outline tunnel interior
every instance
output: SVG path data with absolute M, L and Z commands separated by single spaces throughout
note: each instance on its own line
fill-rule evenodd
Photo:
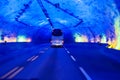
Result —
M 8 42 L 28 42 L 41 43 L 45 42 L 45 43 L 49 42 L 51 36 L 51 32 L 53 28 L 60 28 L 64 33 L 64 39 L 66 43 L 72 43 L 76 42 L 77 43 L 82 42 L 101 43 L 105 43 L 109 44 L 108 48 L 120 49 L 120 41 L 119 43 L 120 37 L 120 14 L 119 16 L 120 11 L 120 7 L 119 0 L 92 0 L 56 0 L 20 0 L 22 1 L 16 0 L 1 0 L 0 3 L 0 10 L 1 8 L 0 15 L 0 41 L 1 43 L 5 41 Z
M 0 0 L 0 80 L 120 80 L 120 0 Z

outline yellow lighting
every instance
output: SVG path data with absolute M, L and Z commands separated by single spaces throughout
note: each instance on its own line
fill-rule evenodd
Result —
M 27 38 L 26 41 L 27 42 L 31 42 L 32 41 L 31 38 Z
M 75 34 L 74 36 L 75 38 L 75 42 L 88 42 L 87 36 L 84 35 L 80 36 L 79 34 Z
M 106 43 L 106 36 L 104 34 L 101 40 L 101 43 Z
M 82 40 L 81 36 L 77 34 L 74 35 L 75 39 L 75 42 L 81 42 Z
M 17 38 L 15 37 L 9 37 L 5 36 L 4 39 L 5 40 L 0 40 L 0 43 L 8 42 L 6 43 L 13 42 L 31 42 L 32 41 L 31 38 L 27 38 L 23 36 L 18 36 Z
M 4 41 L 9 42 L 16 42 L 16 38 L 14 37 L 9 37 L 11 38 L 5 37 L 4 36 Z
M 87 36 L 83 35 L 82 38 L 83 38 L 83 42 L 88 42 L 88 40 Z
M 98 35 L 95 40 L 97 41 L 95 42 L 101 42 L 100 37 Z
M 108 43 L 109 44 L 108 48 L 113 48 L 119 50 L 120 50 L 120 16 L 116 17 L 118 18 L 115 18 L 114 22 L 115 21 L 114 27 L 115 25 L 115 33 L 116 37 L 113 41 Z
M 118 16 L 115 20 L 115 26 L 114 24 L 115 28 L 116 40 L 114 44 L 116 44 L 115 49 L 116 49 L 120 50 L 120 16 Z
M 24 36 L 18 36 L 17 38 L 17 42 L 31 42 L 31 38 L 27 38 Z

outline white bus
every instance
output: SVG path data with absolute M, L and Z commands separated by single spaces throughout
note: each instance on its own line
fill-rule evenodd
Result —
M 61 29 L 54 29 L 52 30 L 51 43 L 51 47 L 62 47 L 64 42 L 63 34 Z

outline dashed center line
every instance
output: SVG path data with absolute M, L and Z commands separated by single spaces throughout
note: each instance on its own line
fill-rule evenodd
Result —
M 45 48 L 45 50 L 48 50 L 48 48 Z
M 32 61 L 36 60 L 39 56 L 35 56 L 31 61 Z
M 67 51 L 66 47 L 65 50 Z
M 27 61 L 31 61 L 35 56 L 30 57 L 32 58 L 27 59 Z
M 0 79 L 6 79 L 4 78 L 8 79 L 12 79 L 14 77 L 24 69 L 24 67 L 16 67 L 1 77 Z
M 40 53 L 46 53 L 44 51 L 40 51 Z
M 68 50 L 67 53 L 70 53 Z
M 24 67 L 15 67 L 15 68 L 11 70 L 7 73 L 1 77 L 0 78 L 1 79 L 6 79 L 4 78 L 8 79 L 12 79 L 14 77 L 24 69 Z M 27 61 L 31 61 L 31 62 L 35 60 L 40 56 L 38 54 L 37 56 L 33 56 L 28 59 L 27 60 Z M 38 53 L 45 53 L 45 51 L 41 51 Z M 45 48 L 45 50 L 48 50 L 48 48 Z
M 77 61 L 76 60 L 71 54 L 70 58 L 71 57 L 73 61 Z
M 28 61 L 32 61 L 36 60 L 39 56 L 33 56 L 28 59 L 26 60 Z M 45 53 L 45 51 L 41 51 L 38 53 Z M 45 48 L 46 51 L 48 48 Z
M 17 75 L 19 72 L 20 74 L 20 70 L 21 71 L 25 68 L 23 67 L 20 68 L 15 72 L 6 79 L 11 79 Z
M 88 80 L 93 80 L 91 78 L 87 73 L 82 67 L 79 67 L 80 70 L 86 78 Z
M 5 78 L 11 74 L 19 68 L 20 67 L 17 67 L 13 69 L 1 77 L 0 79 L 4 79 Z
M 33 56 L 26 61 L 34 61 L 35 60 L 40 56 L 36 55 L 38 56 Z

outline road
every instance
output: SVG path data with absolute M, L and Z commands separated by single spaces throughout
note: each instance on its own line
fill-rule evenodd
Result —
M 20 79 L 27 80 L 35 79 L 42 80 L 120 80 L 120 62 L 106 55 L 110 54 L 110 52 L 107 52 L 105 46 L 97 44 L 65 44 L 63 48 L 51 48 L 49 44 L 36 45 L 24 46 L 24 47 L 20 45 L 21 46 L 16 46 L 15 47 L 16 43 L 12 49 L 10 48 L 7 50 L 10 45 L 1 45 L 4 46 L 0 52 L 5 54 L 1 54 L 0 57 L 1 57 L 0 62 L 0 79 L 4 80 L 5 79 L 12 79 L 16 80 Z

